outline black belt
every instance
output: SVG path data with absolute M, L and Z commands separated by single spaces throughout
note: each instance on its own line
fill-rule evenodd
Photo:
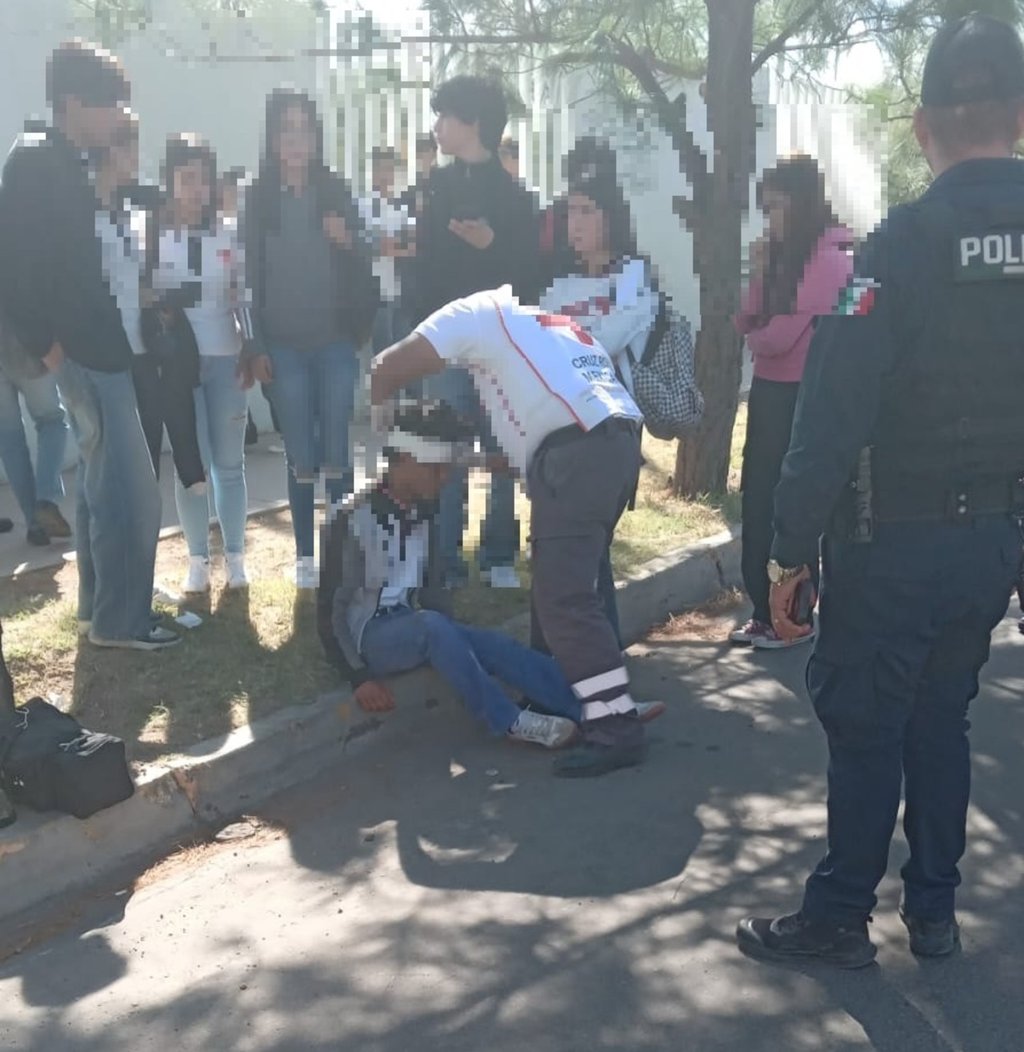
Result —
M 910 484 L 892 488 L 883 486 L 876 489 L 873 498 L 874 522 L 938 521 L 967 522 L 979 516 L 996 515 L 1018 515 L 1024 513 L 1024 487 L 1019 480 L 1000 480 L 990 479 L 955 487 L 926 486 Z

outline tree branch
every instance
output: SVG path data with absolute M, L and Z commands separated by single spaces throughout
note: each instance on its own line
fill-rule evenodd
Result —
M 826 0 L 811 0 L 808 7 L 761 49 L 754 58 L 751 70 L 752 74 L 756 73 L 768 60 L 782 52 L 792 37 L 798 34 L 825 5 Z

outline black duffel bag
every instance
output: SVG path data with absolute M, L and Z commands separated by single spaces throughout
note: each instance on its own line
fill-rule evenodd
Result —
M 23 706 L 14 706 L 12 684 L 2 652 L 2 629 L 0 625 L 0 790 L 15 804 L 23 804 L 39 811 L 59 811 L 82 819 L 128 798 L 135 792 L 126 759 L 124 742 L 112 736 L 87 731 L 74 719 L 40 698 L 31 699 Z M 13 811 L 8 811 L 3 825 L 14 820 Z
M 86 730 L 77 721 L 40 698 L 34 698 L 18 708 L 0 755 L 0 781 L 12 801 L 39 811 L 60 811 L 83 819 L 130 797 L 135 792 L 126 759 L 124 742 L 115 737 Z

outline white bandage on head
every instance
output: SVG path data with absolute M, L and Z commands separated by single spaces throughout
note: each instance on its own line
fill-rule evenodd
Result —
M 415 434 L 397 429 L 393 429 L 388 434 L 384 443 L 385 449 L 406 453 L 421 463 L 450 464 L 459 457 L 461 448 L 458 444 Z

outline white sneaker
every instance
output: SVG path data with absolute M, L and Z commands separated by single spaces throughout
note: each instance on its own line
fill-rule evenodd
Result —
M 226 587 L 230 589 L 245 589 L 249 584 L 244 562 L 244 555 L 240 553 L 225 553 Z
M 514 566 L 496 566 L 491 569 L 488 575 L 490 587 L 497 589 L 519 589 L 521 586 L 521 580 Z
M 200 594 L 210 591 L 210 561 L 207 557 L 193 556 L 190 560 L 188 573 L 181 588 L 185 594 Z
M 522 710 L 515 724 L 508 731 L 507 736 L 513 740 L 524 743 L 540 745 L 549 749 L 557 749 L 566 745 L 576 737 L 578 727 L 572 720 L 562 717 L 539 714 L 528 710 Z
M 656 719 L 665 713 L 667 707 L 664 701 L 636 702 L 635 706 L 638 717 L 641 723 L 647 723 Z
M 300 557 L 296 562 L 294 574 L 290 575 L 298 590 L 315 590 L 319 583 L 315 557 Z

